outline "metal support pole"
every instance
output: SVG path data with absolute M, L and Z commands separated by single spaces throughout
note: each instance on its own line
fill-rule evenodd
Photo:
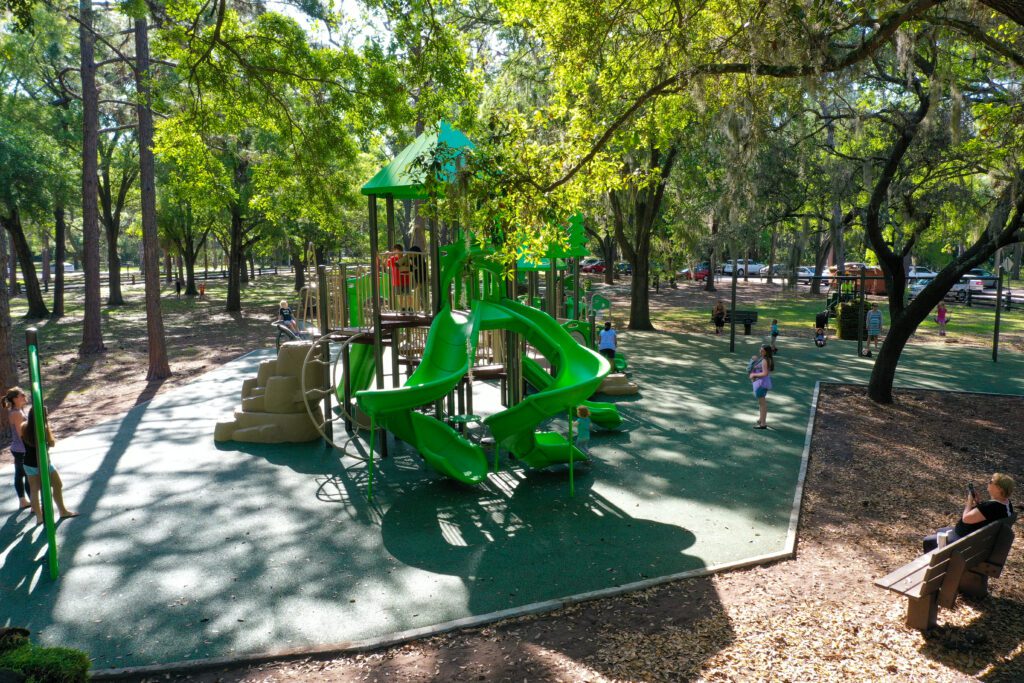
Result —
M 327 265 L 320 265 L 317 272 L 318 284 L 318 324 L 322 335 L 329 333 L 328 296 Z M 319 358 L 322 364 L 322 386 L 326 389 L 331 389 L 330 343 L 325 339 L 320 345 Z M 333 441 L 333 425 L 330 419 L 332 414 L 331 397 L 333 392 L 329 390 L 324 392 L 322 400 L 322 406 L 324 421 L 324 431 L 329 439 Z
M 375 383 L 378 390 L 384 388 L 383 348 L 380 291 L 380 272 L 378 234 L 377 197 L 373 195 L 368 196 L 369 208 L 370 272 L 372 320 L 375 369 Z M 387 457 L 387 441 L 386 434 L 381 430 L 381 445 L 380 449 L 381 457 Z M 376 439 L 377 435 L 371 432 L 371 439 Z
M 865 299 L 864 295 L 865 279 L 865 269 L 861 267 L 860 276 L 860 288 L 859 307 L 857 331 L 858 345 L 858 356 L 863 355 L 864 337 L 865 309 Z
M 573 300 L 574 298 L 573 311 L 573 320 L 579 320 L 581 287 L 580 286 L 580 275 L 579 271 L 580 267 L 580 260 L 577 255 L 573 260 L 574 283 Z
M 736 321 L 735 317 L 736 311 L 737 289 L 737 265 L 734 259 L 731 276 L 731 284 L 730 333 L 730 352 L 734 354 L 735 350 Z
M 556 259 L 552 257 L 549 260 L 549 267 L 547 273 L 547 311 L 550 316 L 556 319 L 558 318 L 557 308 L 558 306 L 557 294 L 558 295 Z
M 431 289 L 433 297 L 432 312 L 435 315 L 439 313 L 442 307 L 440 287 L 440 268 L 441 270 L 438 228 L 436 219 L 430 218 L 428 222 L 430 245 L 431 277 Z
M 1001 259 L 999 258 L 1001 254 L 997 253 L 997 292 L 995 304 L 995 315 L 993 339 L 992 358 L 993 362 L 998 362 L 998 354 L 999 334 L 1001 317 L 1003 276 Z
M 389 250 L 393 244 L 399 243 L 395 233 L 395 217 L 394 198 L 391 194 L 385 196 L 386 210 L 387 246 Z M 404 247 L 404 240 L 401 241 Z

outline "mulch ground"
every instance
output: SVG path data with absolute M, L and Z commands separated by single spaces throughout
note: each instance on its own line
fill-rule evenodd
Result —
M 903 627 L 905 602 L 871 585 L 874 579 L 917 556 L 921 536 L 957 517 L 968 480 L 980 486 L 994 470 L 1003 470 L 1024 483 L 1017 426 L 1024 424 L 1024 399 L 929 392 L 897 392 L 895 406 L 876 407 L 855 387 L 825 387 L 820 401 L 795 560 L 676 583 L 611 599 L 589 602 L 543 616 L 512 620 L 358 655 L 273 662 L 174 678 L 162 675 L 150 680 L 213 681 L 687 681 L 1024 681 L 1024 568 L 1020 541 L 989 598 L 940 612 L 940 628 L 927 637 Z M 272 344 L 267 322 L 274 312 L 255 310 L 229 316 L 212 302 L 203 316 L 167 320 L 174 376 L 163 383 L 145 382 L 144 310 L 137 304 L 138 325 L 133 334 L 108 344 L 109 352 L 84 364 L 72 353 L 47 348 L 47 394 L 57 438 L 120 414 L 164 389 L 180 384 L 251 349 Z M 697 284 L 686 283 L 652 294 L 652 315 L 683 304 L 710 307 L 722 294 L 704 292 Z M 613 288 L 617 320 L 628 317 L 628 279 Z M 741 302 L 757 303 L 772 292 L 741 289 Z
M 289 661 L 212 671 L 170 680 L 212 682 L 330 681 L 855 681 L 1024 681 L 1024 562 L 1019 548 L 1013 552 L 1002 577 L 992 582 L 992 596 L 980 601 L 959 600 L 954 609 L 940 611 L 939 628 L 926 636 L 903 626 L 905 602 L 872 585 L 873 580 L 918 555 L 921 536 L 957 517 L 967 481 L 982 485 L 994 470 L 1023 479 L 1016 426 L 1024 420 L 1023 399 L 933 392 L 899 392 L 894 406 L 874 406 L 859 387 L 825 386 L 820 403 L 801 518 L 797 559 L 700 579 L 682 581 L 620 597 L 584 603 L 547 615 L 516 619 L 358 655 Z

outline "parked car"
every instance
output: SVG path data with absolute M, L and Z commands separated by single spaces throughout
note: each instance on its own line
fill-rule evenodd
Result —
M 925 267 L 917 266 L 911 266 L 907 271 L 907 278 L 934 278 L 938 273 Z
M 998 279 L 996 275 L 982 268 L 975 268 L 968 271 L 964 276 L 965 278 L 982 280 L 982 289 L 993 289 L 997 287 Z
M 627 275 L 631 276 L 632 272 L 632 268 L 631 264 L 627 261 L 622 261 L 617 263 L 616 263 L 615 267 L 617 272 L 622 275 Z
M 736 273 L 739 278 L 747 274 L 759 274 L 760 270 L 766 266 L 764 264 L 749 260 L 741 259 L 728 261 L 723 264 L 721 272 L 726 275 L 732 275 L 734 264 L 736 267 Z
M 702 262 L 691 268 L 686 268 L 678 272 L 679 277 L 687 280 L 700 281 L 705 280 L 708 276 L 710 272 L 709 264 L 706 262 Z
M 815 274 L 815 270 L 814 267 L 806 266 L 798 266 L 796 269 L 797 282 L 803 284 L 811 284 Z
M 594 262 L 584 266 L 581 265 L 580 271 L 583 273 L 604 273 L 606 269 L 604 261 L 599 259 Z
M 762 267 L 757 273 L 762 277 L 767 277 L 770 273 L 773 277 L 781 275 L 785 267 L 781 264 L 774 264 Z
M 960 302 L 966 301 L 967 297 L 967 290 L 969 286 L 969 282 L 965 279 L 955 283 L 947 293 L 945 298 L 950 298 Z M 915 298 L 922 290 L 932 282 L 933 277 L 920 277 L 908 281 L 907 291 L 911 299 Z

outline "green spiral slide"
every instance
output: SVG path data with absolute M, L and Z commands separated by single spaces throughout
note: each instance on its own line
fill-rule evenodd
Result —
M 528 396 L 515 406 L 489 417 L 484 421 L 499 444 L 513 453 L 516 458 L 530 466 L 539 468 L 576 459 L 585 460 L 586 456 L 557 432 L 534 432 L 539 424 L 556 415 L 562 415 L 591 396 L 611 369 L 608 360 L 595 352 L 580 345 L 548 314 L 508 299 L 482 303 L 480 329 L 509 329 L 524 336 L 558 370 L 551 382 L 538 393 Z
M 615 429 L 622 425 L 622 418 L 615 403 L 592 401 L 580 402 L 590 410 L 593 423 L 605 429 Z M 554 382 L 554 378 L 540 366 L 537 362 L 525 356 L 522 360 L 525 379 L 539 391 L 543 391 Z

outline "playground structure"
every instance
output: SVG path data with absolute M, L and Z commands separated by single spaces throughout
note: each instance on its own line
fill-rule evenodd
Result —
M 615 405 L 588 401 L 613 369 L 611 362 L 593 350 L 597 314 L 610 315 L 609 301 L 582 291 L 578 259 L 586 254 L 582 215 L 573 216 L 566 225 L 569 247 L 553 247 L 537 261 L 520 260 L 510 274 L 494 257 L 494 246 L 481 243 L 468 229 L 448 226 L 429 218 L 422 251 L 397 248 L 394 200 L 428 198 L 422 183 L 409 176 L 414 160 L 442 145 L 456 156 L 473 143 L 443 123 L 438 132 L 421 135 L 361 189 L 369 203 L 370 262 L 318 267 L 316 288 L 309 288 L 300 301 L 299 316 L 317 315 L 304 326 L 321 332 L 308 346 L 292 342 L 282 345 L 282 354 L 292 345 L 306 349 L 300 392 L 317 433 L 336 447 L 335 428 L 343 423 L 345 432 L 370 427 L 370 456 L 347 453 L 370 461 L 371 481 L 374 451 L 388 457 L 388 432 L 415 448 L 430 467 L 467 485 L 482 482 L 492 467 L 481 445 L 468 434 L 468 425 L 481 424 L 490 432 L 495 449 L 494 468 L 502 449 L 523 464 L 537 468 L 563 463 L 572 464 L 588 457 L 572 445 L 572 414 L 581 403 L 590 406 L 593 424 L 613 430 L 622 423 Z M 502 411 L 484 418 L 473 413 L 473 382 L 496 379 L 500 384 Z M 537 430 L 547 419 L 569 417 L 570 434 Z M 387 250 L 380 250 L 378 198 L 385 200 Z M 247 385 L 246 402 L 266 401 L 261 388 Z M 252 435 L 275 438 L 265 426 L 257 426 Z M 614 369 L 625 370 L 626 360 L 619 354 Z M 235 420 L 247 420 L 244 408 Z M 527 395 L 527 383 L 536 391 Z
M 257 443 L 307 442 L 320 437 L 308 415 L 302 387 L 324 390 L 314 367 L 304 363 L 310 342 L 292 341 L 278 347 L 278 358 L 264 361 L 259 366 L 257 377 L 243 381 L 241 409 L 235 412 L 233 419 L 218 422 L 214 434 L 215 441 L 230 440 Z M 322 420 L 318 404 L 308 408 L 313 411 L 316 418 Z

